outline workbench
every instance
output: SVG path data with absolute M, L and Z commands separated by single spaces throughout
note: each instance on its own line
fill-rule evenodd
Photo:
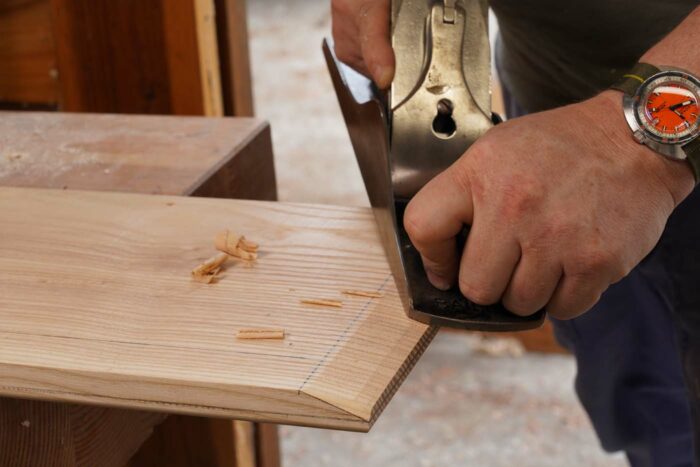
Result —
M 0 300 L 0 397 L 0 465 L 207 465 L 272 466 L 279 463 L 274 426 L 264 422 L 364 431 L 369 430 L 437 331 L 405 317 L 370 209 L 275 203 L 275 182 L 268 125 L 258 120 L 33 113 L 0 113 Z M 214 285 L 194 283 L 189 276 L 190 269 L 213 253 L 212 236 L 221 228 L 238 229 L 260 244 L 260 259 L 250 267 L 232 265 Z M 286 338 L 278 342 L 243 342 L 235 339 L 237 329 L 266 325 L 285 328 Z M 304 303 L 308 299 L 338 299 L 338 308 Z M 342 295 L 346 288 L 377 294 L 361 298 Z M 210 197 L 267 200 L 243 201 Z M 230 418 L 260 423 L 229 422 Z

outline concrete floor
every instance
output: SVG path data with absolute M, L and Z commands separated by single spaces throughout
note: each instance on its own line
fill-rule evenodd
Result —
M 431 346 L 369 434 L 345 433 L 293 427 L 282 427 L 282 442 L 285 467 L 325 466 L 481 466 L 485 467 L 514 466 L 626 466 L 622 456 L 608 456 L 601 451 L 589 422 L 576 400 L 572 387 L 575 369 L 572 357 L 527 354 L 519 358 L 482 355 L 474 350 L 478 345 L 477 338 L 463 334 L 442 332 Z M 329 0 L 249 0 L 251 46 L 257 115 L 271 121 L 280 195 L 281 200 L 348 205 L 367 205 L 367 198 L 320 49 L 321 39 L 330 34 Z

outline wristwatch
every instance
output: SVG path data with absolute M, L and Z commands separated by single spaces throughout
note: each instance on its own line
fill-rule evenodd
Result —
M 699 120 L 700 79 L 685 71 L 673 68 L 660 68 L 644 63 L 639 63 L 611 88 L 624 92 L 623 106 L 626 119 L 633 132 L 634 139 L 640 144 L 644 144 L 658 153 L 671 159 L 683 161 L 687 160 L 692 166 L 696 181 L 700 181 L 700 118 Z

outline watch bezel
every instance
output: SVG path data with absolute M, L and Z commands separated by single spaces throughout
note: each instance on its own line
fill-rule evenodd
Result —
M 643 98 L 648 95 L 650 88 L 657 86 L 658 81 L 671 78 L 678 78 L 688 81 L 700 91 L 700 80 L 689 73 L 681 70 L 664 70 L 653 75 L 644 81 L 633 96 L 625 94 L 623 100 L 623 106 L 626 119 L 634 134 L 636 139 L 641 143 L 645 144 L 665 156 L 681 160 L 686 159 L 686 155 L 682 148 L 686 144 L 694 140 L 700 136 L 700 124 L 696 123 L 695 128 L 687 135 L 675 138 L 662 137 L 649 130 L 642 121 L 641 112 L 646 105 L 642 105 Z

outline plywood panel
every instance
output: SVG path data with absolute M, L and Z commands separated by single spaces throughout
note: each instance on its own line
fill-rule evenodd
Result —
M 376 232 L 373 217 L 369 209 L 238 201 L 10 188 L 0 189 L 0 388 L 1 394 L 265 421 L 367 431 L 432 338 L 434 330 L 405 317 Z M 212 254 L 212 236 L 222 228 L 237 229 L 261 244 L 261 256 L 253 268 L 233 263 L 217 284 L 207 285 L 192 282 L 188 271 Z M 241 341 L 234 339 L 238 329 L 259 326 L 283 327 L 288 335 L 283 341 Z M 342 297 L 342 289 L 380 290 L 382 299 Z M 343 299 L 342 309 L 300 304 L 306 298 Z

